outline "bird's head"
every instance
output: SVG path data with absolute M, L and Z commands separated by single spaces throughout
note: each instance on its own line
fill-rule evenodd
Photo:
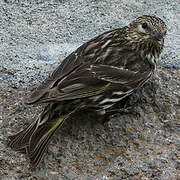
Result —
M 164 21 L 159 18 L 155 16 L 151 16 L 146 15 L 139 17 L 134 21 L 130 24 L 129 29 L 129 31 L 131 38 L 137 41 L 147 41 L 145 40 L 155 41 L 159 43 L 159 44 L 163 44 L 167 29 L 165 24 Z
M 128 30 L 128 39 L 130 43 L 132 48 L 137 50 L 143 58 L 147 58 L 148 60 L 151 64 L 155 64 L 156 57 L 157 58 L 158 58 L 162 51 L 164 44 L 164 38 L 166 34 L 167 29 L 166 25 L 163 20 L 155 16 L 150 16 L 146 15 L 139 17 L 131 23 L 130 24 Z

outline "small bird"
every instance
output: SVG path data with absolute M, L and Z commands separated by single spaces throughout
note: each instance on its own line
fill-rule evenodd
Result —
M 91 109 L 100 116 L 107 120 L 108 114 L 108 109 L 124 98 L 128 96 L 150 79 L 156 67 L 156 61 L 163 49 L 165 36 L 167 29 L 165 23 L 159 18 L 155 16 L 144 15 L 134 20 L 127 26 L 106 32 L 94 38 L 82 45 L 68 56 L 63 61 L 54 71 L 54 72 L 39 85 L 26 100 L 25 104 L 46 104 L 45 108 L 35 121 L 34 121 L 27 127 L 25 129 L 14 135 L 9 136 L 9 142 L 8 144 L 12 149 L 26 153 L 32 165 L 37 166 L 41 160 L 51 138 L 57 129 L 76 112 L 83 109 Z

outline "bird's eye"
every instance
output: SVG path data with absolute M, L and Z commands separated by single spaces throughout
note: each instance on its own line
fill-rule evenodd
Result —
M 142 28 L 146 29 L 148 25 L 146 24 L 148 23 L 143 23 L 142 26 Z

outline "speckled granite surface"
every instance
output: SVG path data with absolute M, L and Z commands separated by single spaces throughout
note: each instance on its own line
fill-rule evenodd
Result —
M 175 180 L 180 179 L 180 80 L 180 43 L 179 39 L 180 35 L 180 12 L 179 14 L 180 5 L 178 0 L 145 1 L 141 0 L 125 1 L 113 0 L 91 1 L 87 0 L 67 1 L 64 0 L 60 1 L 26 1 L 6 0 L 6 2 L 2 0 L 0 3 L 0 40 L 1 44 L 0 49 L 0 179 L 73 179 L 109 179 L 115 180 L 124 179 L 142 179 Z M 29 88 L 39 82 L 60 63 L 63 58 L 81 44 L 94 36 L 107 30 L 123 26 L 127 24 L 133 19 L 143 14 L 156 14 L 165 20 L 168 26 L 168 34 L 164 51 L 161 57 L 157 74 L 149 83 L 145 85 L 142 91 L 138 91 L 128 100 L 129 104 L 136 102 L 139 96 L 143 95 L 135 107 L 131 111 L 137 113 L 119 114 L 111 118 L 109 124 L 109 128 L 104 128 L 94 121 L 91 115 L 86 116 L 82 113 L 67 123 L 56 134 L 48 149 L 45 159 L 36 170 L 30 170 L 28 162 L 24 155 L 17 153 L 6 147 L 6 138 L 7 132 L 16 132 L 24 127 L 38 115 L 42 107 L 23 106 L 23 98 L 29 91 L 21 88 Z

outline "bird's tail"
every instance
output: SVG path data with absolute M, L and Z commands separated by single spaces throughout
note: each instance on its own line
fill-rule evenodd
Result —
M 46 151 L 47 147 L 48 144 L 53 134 L 54 134 L 58 127 L 60 127 L 63 123 L 70 115 L 71 113 L 58 117 L 58 116 L 55 111 L 55 109 L 52 109 L 51 105 L 47 105 L 43 112 L 40 115 L 35 121 L 26 128 L 18 133 L 14 135 L 9 136 L 9 140 L 10 140 L 8 144 L 12 149 L 23 152 L 27 154 L 30 160 L 30 162 L 33 166 L 37 166 L 42 158 L 45 151 Z

